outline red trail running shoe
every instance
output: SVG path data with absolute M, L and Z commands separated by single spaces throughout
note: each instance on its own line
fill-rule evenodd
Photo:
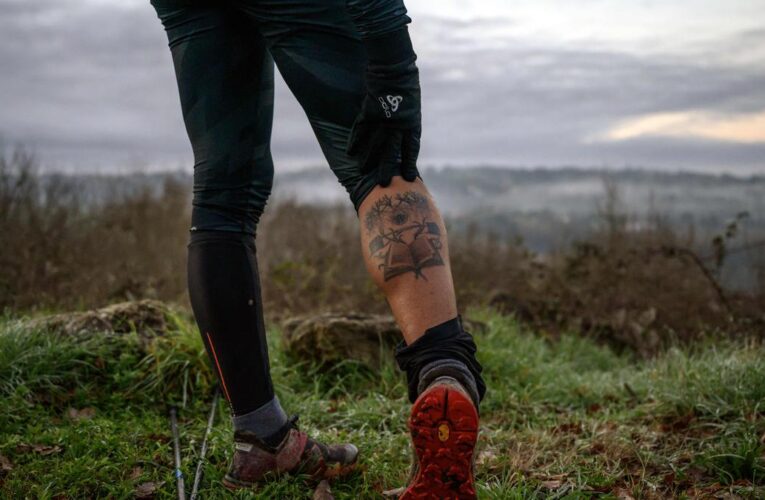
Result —
M 409 485 L 400 498 L 406 500 L 476 499 L 474 483 L 473 454 L 477 439 L 479 419 L 477 409 L 466 391 L 455 379 L 448 377 L 440 377 L 433 382 L 418 398 L 413 405 L 408 423 L 414 447 L 416 458 Z

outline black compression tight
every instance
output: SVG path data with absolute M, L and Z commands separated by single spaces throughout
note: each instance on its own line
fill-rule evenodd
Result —
M 274 394 L 270 373 L 268 353 L 263 316 L 261 293 L 256 257 L 255 237 L 244 233 L 220 231 L 191 232 L 188 260 L 188 285 L 193 310 L 206 348 L 218 376 L 223 393 L 230 404 L 234 415 L 242 415 L 258 408 L 272 399 Z
M 409 20 L 401 0 L 151 0 L 165 28 L 174 63 L 183 117 L 194 154 L 194 186 L 192 226 L 198 230 L 235 231 L 255 234 L 257 224 L 271 192 L 274 168 L 270 147 L 274 101 L 274 63 L 304 110 L 329 165 L 357 208 L 377 183 L 377 172 L 361 173 L 360 157 L 348 155 L 346 148 L 351 129 L 366 94 L 367 53 L 361 36 L 379 37 L 405 28 Z

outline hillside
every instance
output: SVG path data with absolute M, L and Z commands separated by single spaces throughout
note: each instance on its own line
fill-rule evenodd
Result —
M 522 242 L 530 250 L 541 253 L 550 253 L 585 238 L 597 228 L 611 198 L 614 210 L 629 216 L 631 229 L 659 224 L 691 238 L 695 247 L 703 255 L 712 255 L 709 242 L 739 215 L 745 214 L 746 218 L 734 247 L 765 242 L 765 176 L 743 177 L 682 172 L 661 172 L 642 169 L 550 168 L 473 168 L 424 169 L 423 174 L 452 231 L 460 234 L 475 231 Z M 120 199 L 163 195 L 163 187 L 169 180 L 190 194 L 192 181 L 188 172 L 178 171 L 166 173 L 118 175 L 42 176 L 43 184 L 66 188 L 83 206 L 100 207 Z M 341 206 L 351 213 L 346 194 L 328 168 L 314 168 L 293 172 L 277 172 L 273 192 L 265 217 L 281 204 L 295 202 L 320 208 Z M 750 269 L 760 264 L 757 252 L 748 251 L 731 257 L 723 281 L 728 287 L 751 290 L 757 286 L 757 279 Z
M 557 168 L 475 167 L 466 168 L 425 168 L 422 175 L 447 216 L 456 217 L 483 212 L 525 213 L 546 212 L 568 217 L 586 215 L 596 212 L 604 194 L 604 183 L 618 186 L 626 212 L 642 215 L 652 212 L 670 215 L 674 220 L 703 221 L 712 216 L 725 220 L 739 212 L 746 211 L 759 216 L 760 224 L 765 213 L 765 176 L 739 176 L 645 170 L 572 167 Z M 99 203 L 118 195 L 128 195 L 150 188 L 159 193 L 164 180 L 171 178 L 183 185 L 191 186 L 191 175 L 185 171 L 179 170 L 174 172 L 118 175 L 65 175 L 45 174 L 46 179 L 67 180 L 75 184 L 80 194 L 92 203 Z M 347 196 L 329 169 L 316 167 L 307 170 L 281 172 L 277 169 L 272 197 L 274 203 L 286 199 L 294 199 L 305 204 L 322 204 L 347 203 Z
M 490 389 L 482 409 L 482 432 L 478 457 L 479 498 L 762 498 L 765 492 L 765 349 L 759 345 L 722 341 L 698 344 L 691 350 L 672 349 L 652 361 L 636 361 L 576 336 L 565 336 L 554 342 L 520 328 L 512 318 L 485 311 L 473 311 L 470 316 L 489 325 L 476 339 Z M 0 498 L 40 498 L 131 497 L 139 487 L 156 490 L 156 498 L 174 498 L 168 404 L 179 405 L 185 474 L 190 482 L 212 392 L 211 376 L 200 340 L 184 315 L 175 315 L 166 334 L 149 342 L 135 334 L 93 336 L 82 339 L 26 330 L 22 321 L 6 316 L 0 327 Z M 352 363 L 325 369 L 290 360 L 283 350 L 277 327 L 270 329 L 270 345 L 275 386 L 285 408 L 300 415 L 300 427 L 326 440 L 350 439 L 361 448 L 363 468 L 347 481 L 331 486 L 336 499 L 379 498 L 383 491 L 403 485 L 409 461 L 403 377 L 388 361 L 379 375 Z M 203 484 L 203 498 L 229 498 L 219 484 L 231 449 L 231 433 L 223 402 L 212 435 Z M 300 481 L 281 479 L 254 493 L 240 493 L 235 498 L 309 498 L 312 490 Z

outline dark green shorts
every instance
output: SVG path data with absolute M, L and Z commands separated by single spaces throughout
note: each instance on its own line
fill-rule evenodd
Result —
M 371 176 L 361 176 L 358 161 L 345 153 L 347 138 L 364 96 L 365 48 L 346 8 L 346 0 L 151 0 L 167 33 L 174 63 L 185 124 L 194 152 L 194 181 L 192 230 L 242 231 L 253 234 L 271 191 L 274 168 L 270 150 L 274 89 L 274 62 L 304 110 L 331 168 L 357 208 L 376 183 Z

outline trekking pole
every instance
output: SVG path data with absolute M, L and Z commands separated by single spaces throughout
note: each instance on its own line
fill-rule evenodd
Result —
M 208 438 L 212 428 L 216 413 L 220 392 L 218 388 L 216 387 L 209 416 L 208 421 L 200 451 L 200 456 L 195 473 L 190 500 L 196 500 L 199 486 L 203 472 L 203 464 L 207 449 Z
M 178 496 L 178 500 L 186 500 L 186 499 L 183 475 L 181 469 L 181 461 L 178 430 L 177 425 L 177 412 L 175 407 L 172 407 L 170 411 L 171 423 L 173 438 L 175 469 L 174 473 L 176 477 Z

